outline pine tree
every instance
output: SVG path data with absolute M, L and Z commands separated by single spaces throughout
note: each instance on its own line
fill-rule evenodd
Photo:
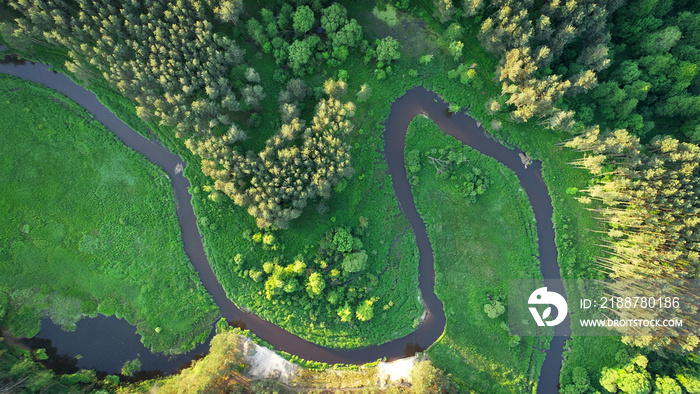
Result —
M 591 154 L 575 163 L 588 169 L 594 174 L 601 175 L 600 182 L 585 191 L 591 199 L 600 201 L 603 205 L 592 209 L 610 225 L 609 256 L 600 257 L 599 264 L 611 277 L 621 279 L 640 279 L 657 278 L 667 280 L 675 278 L 682 279 L 697 278 L 700 273 L 700 220 L 696 216 L 700 210 L 700 191 L 693 185 L 700 174 L 700 147 L 667 136 L 655 138 L 644 146 L 640 146 L 639 139 L 622 130 L 602 134 L 597 127 L 586 130 L 584 134 L 569 141 L 566 145 Z M 700 333 L 686 328 L 683 336 L 664 336 L 660 333 L 624 338 L 625 343 L 661 351 L 665 349 L 682 353 L 694 351 L 700 344 Z M 669 309 L 670 317 L 679 316 L 694 312 L 682 309 Z M 688 304 L 698 305 L 700 297 L 692 291 L 685 291 L 696 299 Z M 627 290 L 617 288 L 613 285 L 610 290 L 624 295 Z

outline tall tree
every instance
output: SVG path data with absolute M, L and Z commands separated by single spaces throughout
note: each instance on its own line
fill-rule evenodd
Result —
M 388 36 L 380 40 L 376 40 L 376 52 L 378 61 L 388 63 L 392 61 L 400 58 L 399 43 L 392 36 Z
M 667 136 L 655 138 L 645 146 L 641 145 L 638 138 L 621 129 L 611 133 L 601 133 L 598 127 L 588 129 L 582 134 L 566 144 L 589 154 L 576 163 L 599 176 L 599 183 L 586 190 L 588 196 L 581 201 L 588 203 L 592 200 L 600 200 L 602 207 L 593 208 L 610 226 L 608 247 L 611 254 L 599 258 L 599 263 L 613 278 L 632 279 L 657 278 L 667 280 L 674 278 L 683 279 L 697 278 L 700 273 L 700 220 L 696 217 L 700 210 L 700 193 L 694 185 L 700 175 L 700 147 Z M 646 336 L 626 337 L 623 342 L 660 351 L 664 349 L 682 353 L 695 351 L 700 344 L 700 332 L 692 328 L 682 328 L 683 336 L 662 336 L 663 328 L 657 331 L 657 336 Z M 668 311 L 674 315 L 682 316 L 693 312 L 682 308 Z M 691 304 L 696 305 L 700 299 L 690 291 Z M 610 290 L 617 292 L 624 291 L 613 286 Z
M 224 22 L 233 22 L 236 26 L 238 23 L 240 18 L 244 11 L 244 5 L 243 0 L 221 0 L 218 6 L 214 8 L 214 12 L 217 17 Z
M 305 5 L 297 7 L 297 8 L 292 15 L 294 31 L 299 35 L 307 33 L 312 27 L 315 21 L 314 13 L 311 8 Z

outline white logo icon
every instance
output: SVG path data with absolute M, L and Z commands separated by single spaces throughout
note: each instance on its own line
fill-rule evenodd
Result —
M 545 305 L 554 305 L 558 311 L 555 319 L 550 321 L 543 321 L 551 315 L 551 306 L 546 308 L 541 316 L 535 307 L 528 307 L 538 326 L 555 326 L 561 323 L 566 318 L 568 307 L 565 299 L 559 293 L 547 291 L 547 287 L 541 287 L 533 292 L 528 299 L 528 304 Z

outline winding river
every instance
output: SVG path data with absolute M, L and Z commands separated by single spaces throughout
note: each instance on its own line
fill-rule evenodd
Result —
M 419 268 L 421 293 L 427 309 L 427 315 L 423 323 L 411 334 L 382 345 L 353 350 L 339 350 L 322 347 L 302 339 L 259 317 L 242 311 L 229 300 L 209 265 L 196 224 L 196 219 L 188 190 L 190 183 L 176 168 L 180 164 L 185 165 L 181 158 L 156 142 L 150 141 L 131 129 L 100 103 L 96 96 L 64 75 L 50 71 L 47 65 L 28 63 L 0 64 L 0 72 L 42 84 L 62 93 L 83 107 L 127 145 L 161 167 L 170 177 L 175 195 L 178 217 L 185 249 L 204 286 L 214 299 L 225 319 L 249 330 L 276 348 L 305 359 L 331 363 L 363 364 L 385 357 L 389 360 L 398 359 L 428 348 L 442 335 L 446 321 L 442 303 L 434 293 L 435 272 L 432 248 L 424 224 L 415 207 L 404 165 L 404 151 L 407 126 L 416 115 L 424 114 L 430 117 L 443 131 L 484 154 L 495 158 L 515 172 L 531 203 L 536 220 L 541 271 L 545 279 L 559 279 L 559 273 L 552 221 L 552 205 L 546 186 L 541 176 L 541 162 L 535 161 L 526 169 L 522 164 L 517 151 L 511 150 L 487 136 L 471 117 L 463 114 L 447 114 L 448 105 L 435 94 L 420 87 L 413 88 L 392 104 L 391 113 L 385 125 L 385 155 L 396 196 L 414 231 L 420 255 Z M 86 345 L 85 337 L 115 327 L 108 341 L 116 349 L 139 348 L 133 341 L 119 339 L 135 335 L 133 326 L 117 319 L 102 317 L 80 321 L 76 332 L 66 333 L 45 321 L 38 338 L 51 338 L 53 345 L 72 355 L 81 354 L 80 367 L 116 372 L 123 362 L 110 364 L 114 351 L 99 345 Z M 545 393 L 557 392 L 565 337 L 554 337 L 545 359 L 538 386 L 538 392 Z M 132 359 L 138 351 L 144 369 L 172 372 L 194 357 L 206 351 L 205 344 L 187 354 L 172 358 L 152 354 L 145 349 L 133 351 Z

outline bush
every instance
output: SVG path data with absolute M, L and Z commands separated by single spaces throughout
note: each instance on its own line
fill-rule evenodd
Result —
M 60 377 L 60 382 L 66 385 L 74 385 L 79 383 L 88 384 L 92 383 L 96 381 L 96 373 L 91 370 L 82 370 L 72 374 L 65 374 Z
M 367 321 L 372 319 L 374 315 L 374 310 L 373 301 L 369 300 L 366 300 L 360 304 L 361 305 L 357 308 L 356 315 L 359 321 Z
M 14 336 L 30 338 L 38 334 L 41 328 L 41 317 L 37 311 L 29 307 L 24 306 L 17 312 L 11 313 L 8 322 L 8 327 Z
M 421 169 L 420 156 L 420 152 L 416 149 L 415 149 L 408 152 L 406 156 L 406 164 L 407 168 L 410 173 L 418 173 Z
M 359 272 L 365 269 L 367 263 L 368 257 L 367 253 L 364 251 L 349 254 L 342 260 L 342 267 L 344 271 L 348 273 L 352 273 Z
M 36 360 L 44 360 L 48 359 L 48 355 L 46 354 L 46 350 L 43 348 L 39 348 L 41 349 L 37 349 L 34 353 L 34 356 Z
M 411 372 L 411 392 L 419 394 L 438 393 L 453 393 L 458 392 L 458 388 L 452 379 L 450 375 L 445 375 L 444 372 L 439 369 L 435 368 L 430 360 L 424 360 L 417 363 Z
M 501 302 L 497 301 L 493 301 L 493 302 L 489 304 L 485 304 L 484 309 L 489 318 L 494 319 L 501 315 L 505 312 L 505 308 Z
M 119 376 L 115 375 L 107 375 L 104 380 L 106 384 L 114 385 L 114 386 L 118 385 L 120 381 Z
M 338 228 L 333 238 L 333 243 L 337 251 L 342 253 L 346 253 L 352 251 L 353 240 L 352 236 L 348 230 L 344 228 Z
M 128 361 L 126 361 L 121 370 L 121 374 L 125 376 L 131 377 L 137 372 L 141 370 L 141 366 L 142 366 L 141 362 L 137 357 L 136 359 Z

